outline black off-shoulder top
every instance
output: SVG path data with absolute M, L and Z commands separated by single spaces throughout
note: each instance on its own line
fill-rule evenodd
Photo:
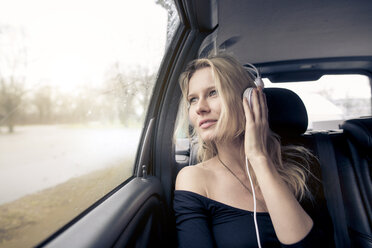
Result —
M 174 210 L 176 219 L 176 223 L 178 242 L 178 246 L 188 248 L 201 247 L 205 248 L 212 247 L 258 247 L 253 217 L 253 212 L 233 207 L 189 191 L 177 190 L 174 193 Z M 327 247 L 328 243 L 322 230 L 315 224 L 307 236 L 295 244 L 287 245 L 280 243 L 276 236 L 272 222 L 268 213 L 257 212 L 257 221 L 259 229 L 260 239 L 262 247 L 285 247 L 289 248 L 302 247 Z

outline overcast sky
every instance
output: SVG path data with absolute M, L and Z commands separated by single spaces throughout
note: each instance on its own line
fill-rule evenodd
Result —
M 8 25 L 24 30 L 29 59 L 28 70 L 28 82 L 33 83 L 48 82 L 52 85 L 56 85 L 63 89 L 71 89 L 76 85 L 83 83 L 88 84 L 100 84 L 103 80 L 104 73 L 116 60 L 129 69 L 137 65 L 141 65 L 155 71 L 164 53 L 166 38 L 167 11 L 159 5 L 155 5 L 155 0 L 107 0 L 103 1 L 75 0 L 0 0 L 0 27 Z

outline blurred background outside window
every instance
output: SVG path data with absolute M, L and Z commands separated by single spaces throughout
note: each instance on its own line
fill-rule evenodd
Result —
M 133 175 L 134 162 L 146 112 L 160 63 L 179 22 L 173 1 L 163 0 L 116 0 L 98 1 L 76 0 L 51 1 L 45 0 L 0 0 L 0 247 L 32 247 L 42 241 Z

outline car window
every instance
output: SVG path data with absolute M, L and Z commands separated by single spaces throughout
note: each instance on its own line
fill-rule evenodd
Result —
M 20 0 L 1 0 L 0 5 L 0 247 L 29 247 L 34 246 L 63 226 L 133 175 L 135 158 L 147 108 L 160 63 L 179 22 L 173 1 L 150 0 L 126 1 L 113 0 L 103 1 L 69 0 L 58 1 L 38 0 L 34 1 Z
M 306 82 L 272 83 L 267 79 L 264 79 L 265 87 L 277 87 L 290 89 L 299 95 L 303 102 L 307 110 L 309 121 L 308 130 L 319 130 L 338 129 L 340 124 L 342 124 L 344 120 L 371 115 L 371 83 L 370 78 L 364 75 L 325 75 L 316 81 Z

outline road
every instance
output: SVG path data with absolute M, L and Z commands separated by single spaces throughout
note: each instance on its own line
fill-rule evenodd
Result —
M 13 134 L 0 133 L 0 204 L 12 201 L 29 194 L 57 185 L 70 179 L 93 171 L 116 165 L 122 161 L 134 158 L 137 152 L 138 140 L 141 133 L 140 129 L 106 128 L 92 128 L 72 127 L 58 125 L 54 126 L 34 126 L 16 127 L 16 132 Z

